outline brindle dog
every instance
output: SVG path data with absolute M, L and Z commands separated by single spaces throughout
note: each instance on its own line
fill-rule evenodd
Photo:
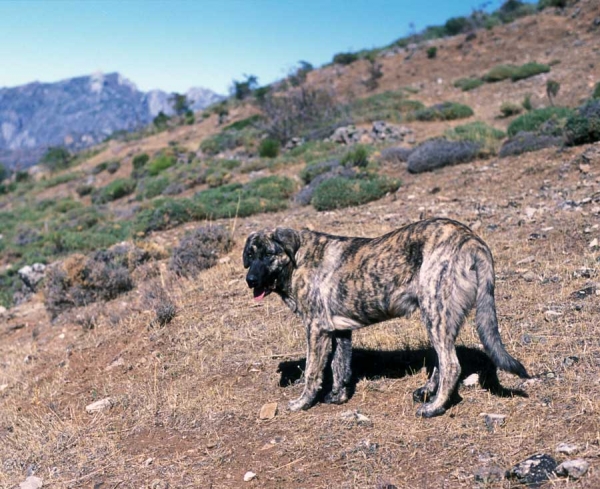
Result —
M 308 347 L 304 391 L 299 398 L 290 402 L 288 407 L 292 410 L 309 409 L 322 385 L 323 373 L 330 357 L 333 376 L 332 391 L 324 398 L 327 403 L 342 403 L 348 400 L 348 385 L 351 379 L 351 335 L 353 330 L 392 318 L 406 316 L 419 308 L 431 342 L 437 354 L 437 366 L 424 386 L 413 393 L 416 401 L 426 402 L 417 409 L 417 416 L 431 417 L 443 414 L 459 379 L 460 368 L 455 349 L 455 340 L 467 314 L 476 305 L 476 327 L 485 350 L 497 367 L 527 379 L 529 375 L 523 365 L 506 352 L 499 334 L 494 295 L 494 272 L 492 255 L 487 245 L 466 226 L 456 221 L 438 218 L 414 223 L 377 238 L 340 237 L 312 231 L 278 228 L 271 232 L 252 233 L 247 239 L 243 254 L 243 266 L 248 269 L 246 280 L 258 301 L 274 291 L 302 319 L 306 327 Z

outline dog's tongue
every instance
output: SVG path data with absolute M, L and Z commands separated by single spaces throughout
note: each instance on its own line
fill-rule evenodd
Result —
M 260 291 L 256 289 L 254 289 L 254 300 L 257 301 L 261 301 L 265 296 L 266 291 L 264 290 Z

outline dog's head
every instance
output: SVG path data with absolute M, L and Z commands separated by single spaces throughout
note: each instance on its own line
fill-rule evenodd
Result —
M 296 265 L 295 256 L 300 244 L 300 237 L 298 232 L 292 229 L 278 228 L 269 232 L 265 231 L 249 234 L 243 252 L 243 266 L 248 270 L 246 281 L 249 287 L 253 290 L 255 300 L 259 301 L 275 290 L 281 290 L 289 276 L 289 270 Z

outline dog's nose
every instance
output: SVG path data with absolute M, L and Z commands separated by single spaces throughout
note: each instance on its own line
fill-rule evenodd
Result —
M 249 274 L 248 274 L 246 278 L 246 281 L 248 285 L 250 288 L 254 288 L 258 286 L 258 279 L 255 275 Z

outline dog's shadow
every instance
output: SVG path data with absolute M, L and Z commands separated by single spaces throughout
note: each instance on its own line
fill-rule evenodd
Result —
M 425 366 L 429 377 L 436 364 L 436 355 L 433 348 L 423 348 L 411 350 L 378 351 L 358 348 L 353 350 L 352 357 L 352 378 L 349 388 L 349 397 L 353 396 L 357 382 L 362 379 L 373 380 L 381 378 L 399 379 L 417 373 Z M 496 367 L 485 353 L 477 348 L 462 346 L 456 346 L 457 354 L 461 367 L 461 373 L 460 382 L 473 373 L 479 374 L 479 385 L 494 395 L 501 397 L 527 397 L 526 393 L 519 389 L 512 389 L 503 387 L 499 380 Z M 280 387 L 286 387 L 297 383 L 302 379 L 306 364 L 306 359 L 285 361 L 279 363 L 278 370 L 280 374 Z M 332 381 L 331 370 L 328 366 L 325 372 L 319 400 L 331 390 Z M 450 401 L 450 405 L 454 405 L 462 400 L 456 391 Z

